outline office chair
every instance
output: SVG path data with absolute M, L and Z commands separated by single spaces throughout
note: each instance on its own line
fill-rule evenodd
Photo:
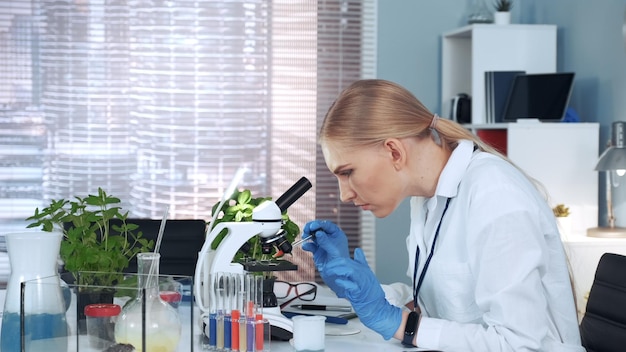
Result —
M 626 256 L 610 253 L 604 253 L 601 258 L 597 267 L 594 280 L 590 291 L 586 307 L 586 311 L 580 325 L 582 343 L 588 352 L 609 352 L 626 351 Z
M 204 220 L 184 219 L 169 219 L 166 223 L 162 240 L 159 252 L 161 255 L 159 269 L 160 274 L 165 275 L 171 275 L 194 276 L 195 268 L 199 253 L 204 243 L 205 238 L 206 224 Z M 125 222 L 138 225 L 138 231 L 142 231 L 142 237 L 152 240 L 156 243 L 159 230 L 161 224 L 161 220 L 151 219 L 129 219 Z M 137 273 L 137 261 L 136 257 L 131 260 L 129 266 L 123 271 L 129 273 Z

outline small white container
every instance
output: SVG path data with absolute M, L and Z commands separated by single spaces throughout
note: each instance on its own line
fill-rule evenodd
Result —
M 292 318 L 293 324 L 293 346 L 297 352 L 305 351 L 309 352 L 322 351 L 325 349 L 325 324 L 326 316 L 311 316 L 299 315 Z
M 494 13 L 494 23 L 497 25 L 509 25 L 511 22 L 511 13 L 507 11 L 507 12 L 502 11 L 498 11 Z

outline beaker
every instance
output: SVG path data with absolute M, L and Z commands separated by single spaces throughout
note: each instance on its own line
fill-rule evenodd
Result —
M 67 351 L 67 323 L 65 314 L 66 310 L 57 269 L 57 262 L 63 233 L 35 230 L 16 233 L 5 234 L 7 250 L 11 267 L 11 273 L 7 284 L 1 331 L 1 351 L 21 351 L 22 334 L 24 337 L 25 350 L 39 351 L 44 346 L 46 351 Z M 22 325 L 21 318 L 21 306 L 23 300 L 23 306 L 24 319 Z
M 137 254 L 139 288 L 137 297 L 125 306 L 117 321 L 115 328 L 115 338 L 117 343 L 131 344 L 137 352 L 148 351 L 171 352 L 176 351 L 181 335 L 181 323 L 178 313 L 171 305 L 160 298 L 159 287 L 159 270 L 160 254 L 152 252 Z M 145 336 L 142 335 L 142 327 L 145 323 Z M 145 310 L 145 315 L 141 313 Z
M 325 347 L 325 323 L 326 317 L 318 315 L 307 316 L 303 315 L 299 315 L 292 318 L 293 324 L 293 337 L 294 347 L 297 352 L 304 351 L 312 352 L 315 351 L 323 351 Z

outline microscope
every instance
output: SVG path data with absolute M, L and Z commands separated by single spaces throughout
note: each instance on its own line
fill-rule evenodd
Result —
M 275 247 L 286 254 L 292 251 L 291 243 L 286 239 L 282 230 L 282 214 L 312 186 L 308 179 L 303 177 L 275 201 L 268 200 L 255 207 L 253 211 L 252 221 L 246 222 L 223 222 L 216 225 L 210 232 L 205 240 L 205 244 L 210 244 L 225 228 L 228 232 L 216 250 L 207 250 L 203 269 L 204 273 L 202 283 L 209 283 L 209 275 L 214 275 L 218 273 L 244 274 L 244 272 L 268 272 L 290 270 L 298 270 L 296 265 L 284 259 L 265 261 L 249 260 L 242 262 L 233 262 L 235 255 L 253 236 L 259 236 L 262 247 L 268 250 Z M 292 337 L 293 329 L 292 320 L 282 315 L 273 291 L 263 292 L 263 317 L 268 320 L 271 326 L 271 334 L 274 339 L 287 340 Z M 206 301 L 210 300 L 208 285 L 204 284 L 202 290 L 202 300 Z

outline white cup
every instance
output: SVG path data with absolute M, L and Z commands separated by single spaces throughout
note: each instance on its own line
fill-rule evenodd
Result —
M 326 316 L 311 316 L 300 315 L 292 317 L 293 325 L 293 346 L 297 352 L 305 352 L 323 351 L 325 347 L 325 324 Z

